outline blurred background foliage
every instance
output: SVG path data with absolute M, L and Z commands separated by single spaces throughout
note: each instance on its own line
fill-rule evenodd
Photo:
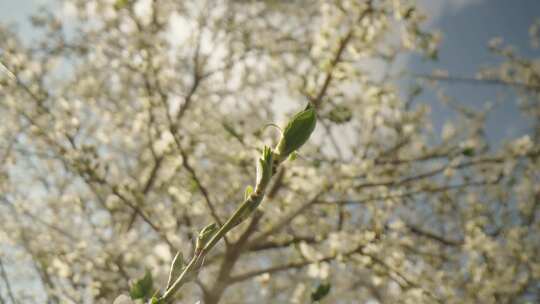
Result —
M 282 1 L 64 0 L 30 8 L 32 26 L 0 21 L 0 269 L 0 300 L 6 303 L 94 303 L 129 302 L 130 286 L 139 286 L 144 298 L 165 287 L 171 261 L 179 250 L 186 259 L 192 257 L 198 232 L 210 222 L 223 223 L 243 200 L 245 188 L 255 179 L 256 158 L 265 144 L 275 146 L 280 134 L 268 124 L 284 125 L 286 118 L 304 108 L 308 101 L 317 106 L 318 123 L 313 136 L 294 161 L 283 164 L 275 175 L 257 214 L 236 228 L 208 255 L 197 279 L 180 290 L 177 303 L 529 303 L 540 301 L 540 161 L 540 66 L 538 55 L 540 22 L 535 21 L 536 1 L 425 1 L 371 0 Z M 7 19 L 29 2 L 7 0 L 1 15 Z M 504 16 L 526 24 L 526 28 L 505 26 Z M 488 37 L 500 26 L 508 38 Z

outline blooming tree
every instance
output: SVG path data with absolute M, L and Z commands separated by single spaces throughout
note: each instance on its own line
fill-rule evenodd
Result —
M 487 69 L 472 81 L 496 82 L 514 89 L 524 110 L 534 122 L 532 134 L 493 145 L 486 139 L 485 112 L 455 106 L 456 118 L 439 133 L 432 128 L 429 105 L 416 101 L 425 83 L 406 91 L 399 83 L 403 57 L 412 52 L 435 59 L 439 35 L 423 28 L 424 15 L 409 1 L 279 1 L 65 0 L 59 12 L 42 10 L 31 18 L 41 38 L 25 41 L 7 24 L 0 24 L 0 221 L 0 300 L 10 303 L 101 303 L 141 301 L 164 303 L 314 303 L 507 303 L 517 300 L 538 301 L 540 273 L 540 127 L 539 120 L 540 64 L 495 43 L 492 49 L 506 60 L 501 66 Z M 531 29 L 532 42 L 538 41 L 538 24 Z M 303 121 L 308 112 L 309 122 L 296 129 L 294 122 Z M 237 212 L 249 201 L 249 212 Z M 316 114 L 317 127 L 308 141 Z

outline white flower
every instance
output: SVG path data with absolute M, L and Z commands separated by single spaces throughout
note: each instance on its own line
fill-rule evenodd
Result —
M 120 295 L 114 300 L 113 304 L 131 304 L 135 303 L 131 300 L 131 298 L 125 295 Z
M 323 262 L 321 263 L 314 263 L 309 265 L 307 272 L 308 276 L 313 277 L 311 278 L 316 278 L 324 280 L 324 279 L 328 278 L 329 272 L 329 267 L 328 263 Z
M 490 40 L 489 43 L 488 42 L 490 48 L 497 48 L 501 46 L 503 42 L 503 39 L 500 37 L 495 37 Z
M 304 242 L 301 242 L 299 245 L 300 251 L 305 258 L 311 261 L 317 261 L 317 260 L 322 258 L 322 254 L 321 253 L 316 251 L 315 249 Z
M 531 139 L 529 135 L 525 135 L 513 141 L 510 145 L 511 145 L 511 149 L 514 154 L 521 156 L 525 155 L 531 151 L 534 146 L 534 144 Z
M 306 289 L 306 287 L 304 283 L 299 283 L 294 290 L 294 291 L 291 298 L 291 302 L 294 303 L 303 303 L 302 299 Z
M 443 127 L 442 129 L 442 133 L 441 135 L 443 140 L 447 140 L 451 138 L 455 135 L 456 131 L 456 129 L 454 125 L 450 122 L 446 122 Z

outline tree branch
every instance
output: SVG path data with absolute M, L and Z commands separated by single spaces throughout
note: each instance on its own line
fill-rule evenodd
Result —
M 521 88 L 526 89 L 532 91 L 540 91 L 540 86 L 527 83 L 493 78 L 484 79 L 480 78 L 463 77 L 457 76 L 445 76 L 429 74 L 412 74 L 413 77 L 421 79 L 431 80 L 438 81 L 442 81 L 452 83 L 472 84 L 481 85 L 491 85 L 512 86 Z
M 13 293 L 9 278 L 8 279 L 7 271 L 6 273 L 1 257 L 0 260 L 0 274 L 5 284 L 7 291 L 8 297 L 9 297 L 13 304 L 17 304 L 17 302 Z
M 198 190 L 199 190 L 203 197 L 214 221 L 220 226 L 222 226 L 222 222 L 219 217 L 217 213 L 216 209 L 211 199 L 208 191 L 198 176 L 195 170 L 189 163 L 189 159 L 187 154 L 184 149 L 180 146 L 178 146 L 179 151 L 183 159 L 182 161 L 182 165 L 190 174 L 193 179 L 197 185 Z
M 286 264 L 274 266 L 257 270 L 245 272 L 245 273 L 233 276 L 230 279 L 230 285 L 235 284 L 252 278 L 264 274 L 270 274 L 287 270 L 301 268 L 311 264 L 326 262 L 336 259 L 339 255 L 337 254 L 333 254 L 320 259 L 314 260 L 306 260 L 288 263 Z M 341 256 L 346 257 L 359 252 L 363 246 L 357 246 L 356 248 L 347 252 L 341 254 Z
M 260 251 L 272 249 L 277 249 L 289 247 L 291 245 L 296 244 L 302 242 L 309 244 L 316 243 L 317 239 L 311 236 L 296 236 L 288 240 L 280 242 L 278 241 L 270 241 L 258 243 L 251 243 L 251 247 L 249 247 L 249 251 Z
M 252 244 L 247 247 L 255 246 L 256 244 L 261 242 L 267 238 L 267 237 L 276 233 L 285 227 L 293 220 L 298 216 L 304 212 L 313 205 L 317 203 L 323 191 L 319 191 L 314 197 L 298 207 L 297 209 L 290 213 L 279 221 L 266 231 L 256 236 L 254 240 L 249 243 Z

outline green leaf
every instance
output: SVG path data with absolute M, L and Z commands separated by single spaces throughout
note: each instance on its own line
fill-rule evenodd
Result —
M 346 106 L 341 105 L 337 105 L 330 111 L 329 115 L 329 119 L 333 122 L 337 124 L 342 124 L 348 122 L 352 119 L 352 113 L 350 109 Z
M 284 129 L 281 139 L 277 147 L 277 152 L 284 159 L 291 153 L 299 149 L 307 141 L 314 130 L 316 125 L 316 116 L 315 109 L 309 103 L 306 109 L 296 114 L 288 123 Z
M 131 287 L 130 292 L 130 297 L 135 300 L 136 299 L 149 299 L 153 294 L 153 281 L 151 273 L 149 270 L 146 270 L 144 277 L 136 281 L 135 282 Z
M 253 192 L 253 187 L 250 185 L 248 185 L 245 190 L 244 200 L 247 200 L 249 197 Z
M 114 5 L 115 9 L 119 10 L 125 7 L 129 4 L 129 0 L 117 0 Z
M 429 59 L 436 61 L 439 59 L 439 55 L 438 50 L 434 49 L 436 50 L 432 50 L 429 54 L 428 53 Z
M 474 148 L 471 147 L 467 147 L 462 150 L 462 153 L 464 156 L 471 157 L 475 155 L 475 151 Z
M 410 88 L 409 97 L 411 98 L 415 98 L 419 96 L 423 91 L 423 89 L 422 87 L 418 85 L 414 85 L 414 86 Z
M 261 157 L 258 161 L 257 166 L 257 170 L 256 187 L 264 186 L 268 183 L 272 176 L 273 154 L 271 148 L 267 146 L 265 146 L 262 153 Z
M 329 283 L 322 283 L 324 284 L 319 284 L 315 290 L 311 293 L 311 298 L 312 302 L 316 302 L 319 301 L 325 297 L 329 294 L 331 288 L 331 284 Z
M 168 281 L 166 290 L 167 289 L 168 289 L 180 275 L 183 269 L 184 265 L 183 255 L 182 254 L 179 250 L 173 259 L 171 266 Z
M 159 299 L 159 290 L 156 290 L 154 294 L 152 296 L 148 301 L 149 304 L 159 304 L 163 302 Z

